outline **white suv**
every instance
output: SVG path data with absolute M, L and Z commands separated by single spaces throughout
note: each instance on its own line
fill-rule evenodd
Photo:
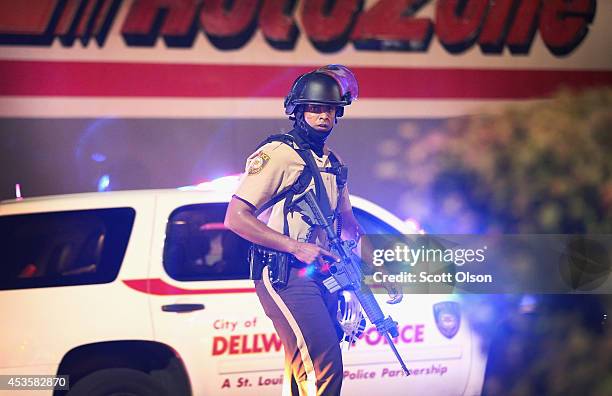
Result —
M 280 395 L 283 361 L 281 344 L 257 299 L 246 262 L 247 242 L 222 226 L 231 191 L 214 182 L 191 191 L 161 190 L 90 193 L 5 201 L 0 204 L 0 245 L 2 254 L 0 280 L 0 312 L 4 321 L 0 345 L 0 375 L 69 375 L 70 395 L 104 395 L 116 393 L 139 395 Z M 432 395 L 480 395 L 484 376 L 485 357 L 481 354 L 478 341 L 461 312 L 454 320 L 460 327 L 451 335 L 435 317 L 434 308 L 437 304 L 458 304 L 451 295 L 407 295 L 399 305 L 386 305 L 384 294 L 379 301 L 384 311 L 400 323 L 397 346 L 413 376 L 401 376 L 401 370 L 388 346 L 370 324 L 357 344 L 344 352 L 345 378 L 342 395 L 372 394 L 379 395 L 427 394 Z M 363 199 L 352 197 L 355 214 L 368 233 L 407 233 L 406 225 L 387 211 Z M 48 394 L 61 395 L 67 392 L 49 390 Z

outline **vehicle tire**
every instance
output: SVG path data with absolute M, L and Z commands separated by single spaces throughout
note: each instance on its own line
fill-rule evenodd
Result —
M 168 363 L 167 366 L 162 369 L 156 370 L 152 370 L 150 373 L 151 376 L 164 386 L 168 393 L 174 396 L 191 396 L 189 381 L 186 377 L 180 361 L 176 358 L 171 358 Z
M 139 370 L 124 368 L 110 368 L 96 371 L 84 377 L 72 386 L 66 396 L 165 396 L 167 393 L 162 384 L 150 375 Z

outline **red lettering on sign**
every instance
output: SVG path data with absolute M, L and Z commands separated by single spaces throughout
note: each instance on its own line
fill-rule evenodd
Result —
M 398 329 L 399 331 L 399 336 L 393 339 L 393 344 L 404 343 L 420 343 L 424 342 L 424 324 L 418 324 L 416 325 L 405 325 Z M 368 328 L 360 338 L 364 339 L 366 344 L 369 345 L 388 344 L 388 341 L 380 335 L 375 327 Z
M 121 0 L 114 0 L 110 1 L 104 1 L 97 11 L 93 21 L 93 29 L 91 34 L 95 37 L 98 44 L 101 48 L 103 46 L 121 4 Z
M 540 7 L 540 0 L 518 0 L 519 4 L 510 30 L 508 36 L 507 43 L 511 52 L 515 54 L 525 54 L 529 52 L 537 27 L 538 14 Z
M 363 12 L 365 0 L 303 0 L 302 19 L 306 36 L 320 52 L 338 52 L 350 38 L 357 50 L 426 51 L 433 36 L 434 27 L 442 45 L 449 53 L 462 53 L 477 40 L 483 54 L 500 54 L 506 45 L 512 54 L 528 54 L 538 26 L 545 45 L 555 56 L 564 56 L 575 50 L 585 38 L 595 15 L 596 0 L 457 0 L 438 0 L 435 7 L 435 23 L 428 17 L 416 17 L 417 12 L 430 0 L 380 0 Z M 0 0 L 0 45 L 51 45 L 56 35 L 64 46 L 72 46 L 78 38 L 85 47 L 93 37 L 99 46 L 103 46 L 121 5 L 126 4 L 129 8 L 121 29 L 121 35 L 128 46 L 154 46 L 160 34 L 168 47 L 191 47 L 200 29 L 215 47 L 223 50 L 243 48 L 259 25 L 265 39 L 272 47 L 281 50 L 293 49 L 300 33 L 294 17 L 297 0 L 134 0 L 128 3 L 117 0 L 42 0 L 20 1 Z
M 272 333 L 274 334 L 261 334 L 261 336 L 263 343 L 264 347 L 263 348 L 265 352 L 268 352 L 272 350 L 277 351 L 281 349 L 282 345 L 281 341 L 278 337 L 276 333 Z
M 326 0 L 306 0 L 303 4 L 302 19 L 305 32 L 310 40 L 316 48 L 322 52 L 334 52 L 339 50 L 345 45 L 348 40 L 350 32 L 354 24 L 356 17 L 363 7 L 363 0 L 339 0 L 333 3 Z
M 377 332 L 375 328 L 370 328 L 364 333 L 366 341 L 367 344 L 371 345 L 375 345 L 379 343 L 381 338 L 381 335 Z
M 404 327 L 400 333 L 400 336 L 404 342 L 408 343 L 412 342 L 412 337 L 411 339 L 410 335 L 413 331 L 413 329 L 411 325 L 408 325 Z
M 588 25 L 592 22 L 595 11 L 595 0 L 548 0 L 543 6 L 539 27 L 541 36 L 546 46 L 556 55 L 563 56 L 568 54 L 574 50 L 584 38 L 589 30 Z
M 248 336 L 246 335 L 242 335 L 241 346 L 242 346 L 241 351 L 241 353 L 245 354 L 254 352 L 253 351 L 253 349 L 249 347 L 248 340 Z M 253 339 L 253 344 L 255 344 L 258 338 L 256 335 Z
M 50 45 L 54 39 L 53 31 L 62 8 L 60 0 L 38 0 L 34 1 L 0 1 L 0 44 L 11 44 Z
M 424 342 L 424 325 L 422 324 L 415 326 L 415 335 L 413 341 L 416 342 Z
M 54 33 L 59 37 L 63 46 L 72 46 L 77 37 L 84 46 L 88 45 L 90 38 L 94 36 L 99 46 L 103 46 L 115 16 L 121 3 L 121 0 L 100 0 L 96 1 L 76 0 L 68 0 L 66 3 Z
M 459 53 L 470 47 L 477 40 L 488 6 L 488 0 L 438 0 L 436 11 L 436 33 L 442 45 L 451 53 Z
M 89 35 L 91 32 L 91 25 L 90 20 L 93 22 L 95 19 L 95 13 L 97 6 L 97 2 L 91 1 L 84 1 L 86 7 L 82 7 L 82 14 L 80 20 L 78 20 L 78 23 L 75 23 L 76 27 L 76 36 L 81 37 L 83 44 L 87 44 L 89 40 Z M 101 2 L 104 3 L 105 1 Z
M 191 47 L 197 32 L 197 20 L 198 2 L 194 0 L 135 0 L 132 4 L 121 30 L 121 34 L 128 45 L 139 46 L 154 46 L 161 31 L 165 43 L 169 47 Z
M 256 353 L 263 352 L 263 350 L 259 345 L 259 337 L 255 336 L 253 342 L 253 346 L 251 351 L 252 353 Z M 262 333 L 261 336 L 264 336 Z
M 209 39 L 214 46 L 220 49 L 236 49 L 241 47 L 250 39 L 254 32 L 257 25 L 257 15 L 259 4 L 259 0 L 245 0 L 228 2 L 224 0 L 208 0 L 204 2 L 200 15 L 200 23 Z
M 428 48 L 433 30 L 432 21 L 428 18 L 413 18 L 413 16 L 423 4 L 429 0 L 381 0 L 358 17 L 351 39 L 357 49 L 376 50 L 413 50 L 424 51 Z
M 227 349 L 228 343 L 226 339 L 223 337 L 217 336 L 213 338 L 213 344 L 212 355 L 214 356 L 224 354 Z
M 240 336 L 236 335 L 234 335 L 229 337 L 229 354 L 237 354 L 239 353 L 239 349 L 238 349 L 240 345 L 239 340 Z M 245 336 L 243 336 L 243 343 L 245 340 Z
M 274 48 L 282 50 L 288 50 L 294 48 L 298 36 L 299 31 L 293 17 L 296 1 L 294 0 L 286 0 L 282 1 L 276 0 L 265 0 L 259 15 L 259 26 L 267 42 Z
M 243 335 L 234 335 L 227 337 L 217 336 L 213 338 L 212 355 L 215 356 L 225 354 L 233 355 L 269 352 L 277 352 L 281 350 L 282 344 L 280 340 L 276 334 L 245 334 Z
M 501 53 L 505 44 L 506 37 L 512 21 L 514 17 L 515 6 L 516 0 L 497 0 L 491 3 L 480 34 L 478 42 L 483 53 Z
M 58 22 L 55 33 L 60 36 L 63 44 L 67 36 L 71 34 L 74 39 L 74 31 L 78 22 L 80 14 L 87 3 L 80 0 L 68 0 L 65 5 L 64 9 Z

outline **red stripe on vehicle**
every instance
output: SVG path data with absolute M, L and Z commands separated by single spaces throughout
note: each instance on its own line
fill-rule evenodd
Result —
M 157 97 L 181 97 L 212 98 L 216 97 L 247 98 L 284 97 L 297 75 L 313 69 L 313 66 L 225 65 L 211 64 L 179 64 L 100 62 L 38 61 L 2 60 L 0 64 L 0 95 L 10 96 Z M 360 86 L 360 97 L 372 99 L 382 98 L 519 99 L 544 97 L 553 93 L 562 87 L 577 89 L 599 86 L 612 86 L 612 71 L 576 70 L 479 69 L 366 67 L 354 67 Z
M 184 289 L 167 283 L 163 280 L 158 278 L 152 279 L 139 279 L 123 280 L 124 284 L 133 289 L 147 294 L 156 295 L 180 295 L 203 294 L 223 294 L 246 293 L 251 293 L 255 292 L 255 288 L 232 288 L 210 289 Z

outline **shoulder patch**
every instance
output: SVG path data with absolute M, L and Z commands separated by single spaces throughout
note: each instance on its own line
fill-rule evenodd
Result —
M 271 157 L 262 151 L 260 151 L 250 160 L 248 168 L 248 174 L 256 174 L 260 172 L 268 162 Z

